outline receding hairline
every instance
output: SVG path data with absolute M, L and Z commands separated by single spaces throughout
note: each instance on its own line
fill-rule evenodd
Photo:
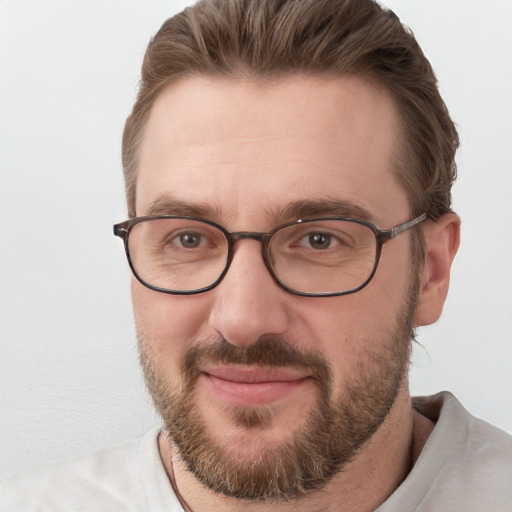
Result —
M 400 181 L 401 171 L 410 164 L 407 156 L 408 142 L 403 117 L 397 101 L 391 90 L 387 87 L 376 77 L 370 73 L 364 74 L 348 73 L 337 73 L 329 71 L 306 71 L 286 70 L 279 73 L 267 74 L 260 74 L 249 69 L 238 72 L 192 72 L 181 75 L 168 80 L 160 87 L 142 121 L 142 125 L 138 131 L 137 144 L 134 148 L 136 152 L 133 160 L 134 168 L 132 174 L 133 182 L 133 205 L 135 210 L 136 198 L 136 186 L 138 171 L 140 163 L 140 153 L 151 114 L 162 95 L 183 83 L 192 80 L 202 81 L 212 79 L 234 84 L 241 83 L 253 84 L 258 87 L 272 87 L 290 79 L 299 81 L 305 79 L 324 81 L 338 81 L 342 82 L 344 78 L 354 78 L 373 88 L 378 94 L 382 94 L 389 100 L 396 118 L 393 146 L 390 165 L 393 172 L 403 190 L 407 192 L 406 187 Z M 130 217 L 136 215 L 136 211 L 130 212 Z

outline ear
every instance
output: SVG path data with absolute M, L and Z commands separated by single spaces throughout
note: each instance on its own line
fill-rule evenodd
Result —
M 432 324 L 440 318 L 449 287 L 451 265 L 459 247 L 460 237 L 460 219 L 455 213 L 447 213 L 436 221 L 429 220 L 424 223 L 423 230 L 426 246 L 426 255 L 423 268 L 420 272 L 420 281 L 419 300 L 415 315 L 415 325 L 420 326 Z

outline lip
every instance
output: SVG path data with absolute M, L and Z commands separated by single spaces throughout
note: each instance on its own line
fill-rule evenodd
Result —
M 264 368 L 233 366 L 214 366 L 203 369 L 202 376 L 209 392 L 222 402 L 244 407 L 269 405 L 292 394 L 300 387 L 307 383 L 309 377 L 305 372 L 290 368 Z

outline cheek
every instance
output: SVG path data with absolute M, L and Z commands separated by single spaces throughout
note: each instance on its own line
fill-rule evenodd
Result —
M 370 283 L 366 288 L 354 294 L 345 296 L 311 300 L 301 308 L 297 318 L 301 318 L 301 327 L 297 334 L 305 343 L 309 337 L 311 346 L 320 352 L 330 363 L 333 373 L 335 389 L 341 392 L 362 373 L 371 372 L 374 364 L 387 350 L 393 341 L 398 325 L 398 318 L 407 299 L 409 282 L 402 276 L 394 276 Z M 387 282 L 394 279 L 393 283 Z
M 391 297 L 385 298 L 376 293 L 371 285 L 358 292 L 350 295 L 337 297 L 314 299 L 297 311 L 297 318 L 302 319 L 302 325 L 301 330 L 307 329 L 312 340 L 317 339 L 320 344 L 318 349 L 335 354 L 340 348 L 349 349 L 353 352 L 358 352 L 361 346 L 360 341 L 366 341 L 378 338 L 377 334 L 390 325 L 389 319 L 400 306 L 399 301 L 394 301 Z
M 159 361 L 180 361 L 184 352 L 194 341 L 201 337 L 205 319 L 203 301 L 197 296 L 177 296 L 156 292 L 145 287 L 132 278 L 131 291 L 134 314 L 139 343 L 143 342 L 147 350 Z

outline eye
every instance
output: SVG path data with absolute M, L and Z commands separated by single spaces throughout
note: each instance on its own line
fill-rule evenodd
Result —
M 327 233 L 317 232 L 312 232 L 302 239 L 307 239 L 307 243 L 311 248 L 319 250 L 323 250 L 329 248 L 333 242 L 333 236 Z
M 341 249 L 348 245 L 347 236 L 337 230 L 336 234 L 326 231 L 313 231 L 306 233 L 299 238 L 297 245 L 306 249 L 318 251 L 324 251 L 330 249 Z
M 324 221 L 312 222 L 290 225 L 279 231 L 272 241 L 272 249 L 287 252 L 295 252 L 299 254 L 312 256 L 314 254 L 323 258 L 328 255 L 339 254 L 355 247 L 357 239 L 357 233 L 354 229 L 360 227 L 338 220 L 326 220 Z
M 225 239 L 220 231 L 201 226 L 198 230 L 196 226 L 185 226 L 179 229 L 171 229 L 163 239 L 162 248 L 168 251 L 184 251 L 204 254 L 222 248 L 226 245 Z
M 184 248 L 191 249 L 197 248 L 204 244 L 204 237 L 200 233 L 194 232 L 186 232 L 174 237 L 171 241 L 179 245 Z

